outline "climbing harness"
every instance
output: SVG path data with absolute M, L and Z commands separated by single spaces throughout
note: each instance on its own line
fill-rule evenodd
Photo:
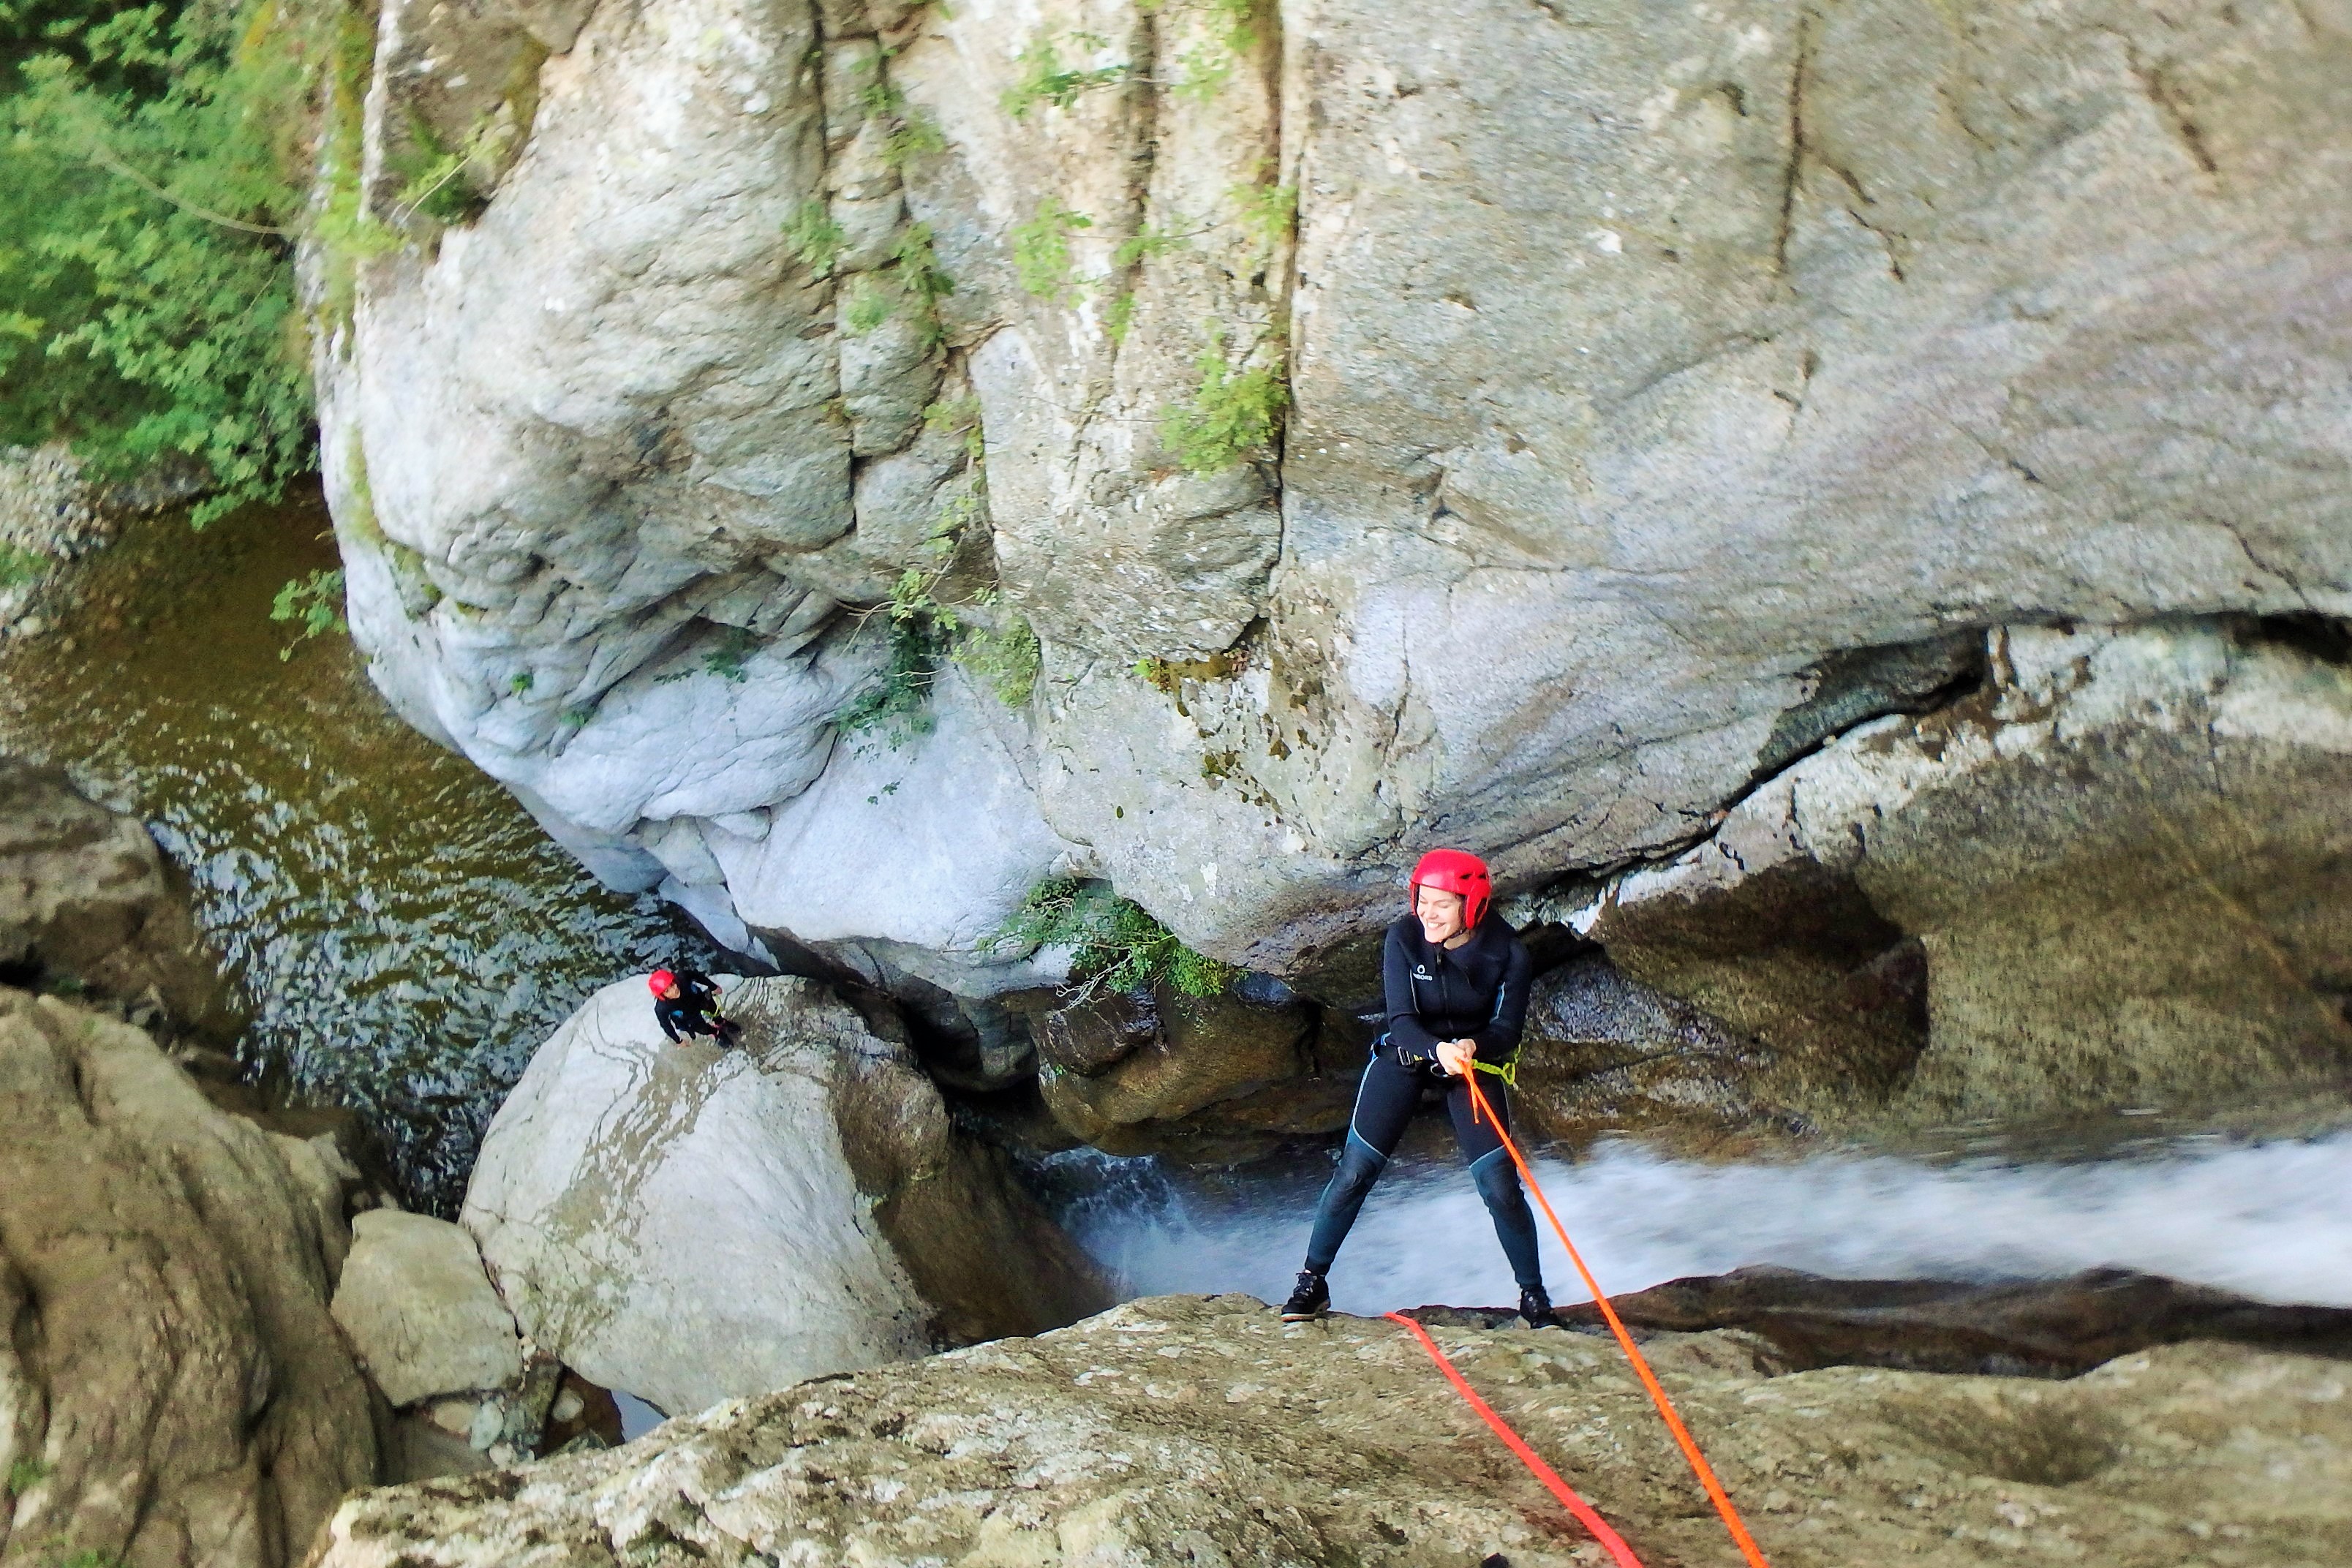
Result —
M 1401 1312 L 1390 1312 L 1384 1316 L 1408 1329 L 1464 1399 L 1549 1490 L 1591 1532 L 1622 1568 L 1643 1568 L 1624 1541 L 1473 1390 L 1419 1322 Z
M 1769 1568 L 1717 1477 L 1553 1210 L 1516 1143 L 1472 1075 L 1464 1075 L 1473 1100 L 1474 1116 L 1491 1121 L 1503 1145 L 1561 1242 L 1584 1285 L 1747 1563 L 1753 1568 Z M 1623 1546 L 1579 1500 L 1475 1394 L 1439 1352 L 1419 1324 L 1392 1312 L 1389 1316 L 1407 1324 L 1445 1370 L 1449 1379 L 1538 1478 L 1617 1555 L 1619 1563 L 1639 1568 Z

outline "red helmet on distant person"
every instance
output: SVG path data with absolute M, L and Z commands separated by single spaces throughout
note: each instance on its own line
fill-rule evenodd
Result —
M 647 980 L 649 990 L 657 997 L 664 996 L 676 983 L 676 976 L 671 971 L 662 969 L 652 972 Z
M 1458 849 L 1435 849 L 1420 858 L 1409 881 L 1409 893 L 1425 886 L 1460 895 L 1465 900 L 1465 930 L 1476 928 L 1492 900 L 1492 881 L 1486 864 L 1477 857 Z

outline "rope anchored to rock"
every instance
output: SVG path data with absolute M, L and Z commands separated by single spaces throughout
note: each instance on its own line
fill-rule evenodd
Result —
M 1475 1074 L 1465 1074 L 1475 1119 L 1490 1123 L 1554 1231 L 1607 1324 L 1749 1567 L 1769 1568 L 1732 1502 L 1653 1372 L 1564 1228 L 1521 1152 L 1478 1086 Z M 1531 1471 L 1608 1550 L 1622 1568 L 1641 1568 L 1626 1543 L 1478 1396 L 1439 1350 L 1422 1325 L 1399 1312 L 1386 1315 L 1411 1330 L 1456 1389 Z

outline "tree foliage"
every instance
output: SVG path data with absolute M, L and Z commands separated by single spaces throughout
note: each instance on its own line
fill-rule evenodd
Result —
M 1072 878 L 1052 878 L 1033 886 L 1018 910 L 983 944 L 991 951 L 1029 952 L 1048 945 L 1073 949 L 1071 978 L 1079 1000 L 1106 992 L 1129 993 L 1164 983 L 1181 994 L 1202 998 L 1222 994 L 1241 975 L 1237 968 L 1192 950 L 1139 905 L 1117 895 L 1108 884 Z
M 308 104 L 343 22 L 333 9 L 294 10 L 307 0 L 190 0 L 124 7 L 86 0 L 0 0 L 0 442 L 26 445 L 64 437 L 100 477 L 121 477 L 174 459 L 203 465 L 215 489 L 196 521 L 277 489 L 316 462 L 305 332 L 290 266 L 311 147 Z

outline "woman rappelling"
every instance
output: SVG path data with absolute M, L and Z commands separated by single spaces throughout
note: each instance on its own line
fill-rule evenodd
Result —
M 1541 1277 L 1533 1216 L 1499 1133 L 1509 1131 L 1508 1083 L 1520 1045 L 1530 969 L 1528 954 L 1514 930 L 1492 908 L 1492 879 L 1484 862 L 1465 851 L 1439 849 L 1423 856 L 1409 880 L 1412 911 L 1388 927 L 1382 953 L 1386 1024 L 1360 1086 L 1340 1163 L 1318 1202 L 1304 1267 L 1281 1315 L 1285 1321 L 1313 1320 L 1329 1308 L 1327 1275 L 1370 1190 L 1390 1160 L 1425 1090 L 1442 1087 L 1457 1141 L 1520 1289 L 1520 1314 L 1533 1326 L 1556 1322 Z M 1475 1071 L 1493 1076 L 1485 1099 L 1503 1127 L 1475 1110 L 1467 1076 Z

